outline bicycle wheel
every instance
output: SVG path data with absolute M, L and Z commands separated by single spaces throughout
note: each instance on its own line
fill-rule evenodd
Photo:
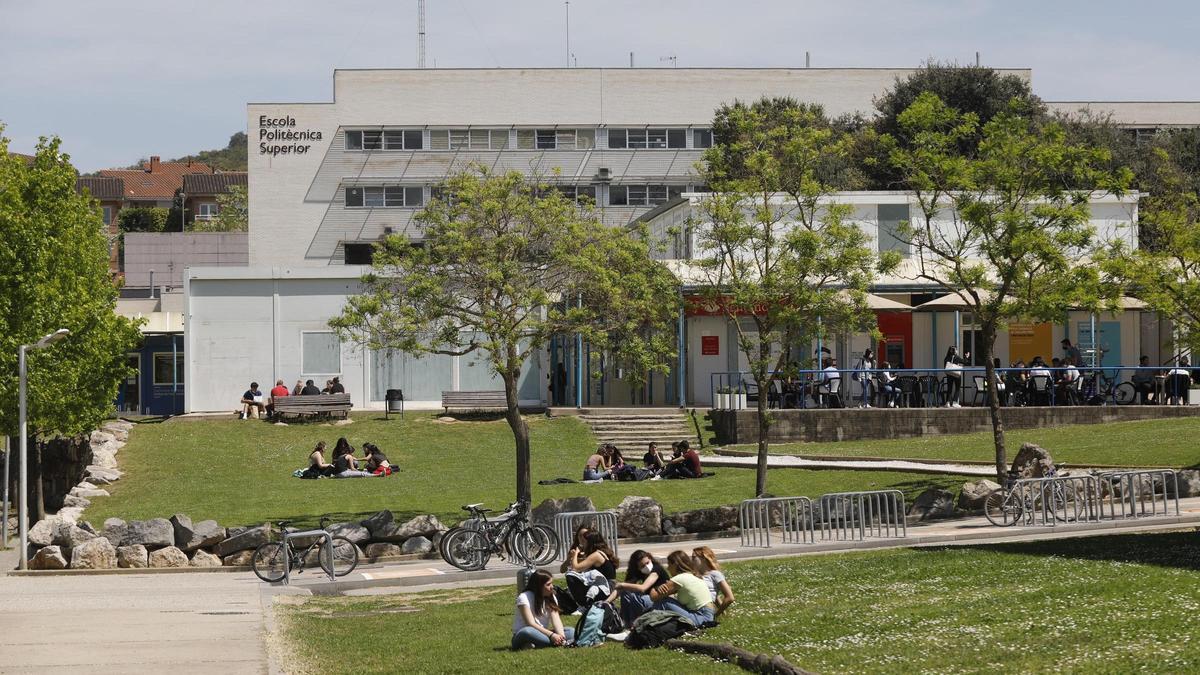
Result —
M 441 537 L 438 541 L 438 551 L 441 558 L 449 563 L 449 558 L 447 552 L 446 545 L 451 535 L 464 528 L 461 526 L 456 526 L 443 533 Z
M 445 554 L 444 558 L 447 563 L 465 571 L 475 571 L 483 569 L 491 556 L 491 547 L 486 537 L 478 531 L 465 529 L 458 529 L 450 536 L 445 537 L 444 544 Z
M 349 574 L 356 566 L 358 562 L 358 551 L 356 546 L 345 537 L 332 537 L 332 549 L 333 557 L 331 570 L 325 554 L 323 546 L 317 549 L 318 557 L 322 568 L 326 573 L 339 577 Z
M 286 548 L 280 542 L 269 542 L 261 545 L 254 552 L 251 562 L 254 573 L 262 580 L 269 583 L 273 583 L 283 580 L 285 573 L 285 564 L 287 553 Z
M 546 564 L 552 561 L 557 555 L 558 543 L 557 535 L 548 527 L 543 525 L 538 525 L 531 527 L 521 527 L 513 530 L 509 535 L 508 548 L 512 554 L 515 562 L 519 564 L 538 566 Z
M 1021 504 L 1010 492 L 1006 492 L 1003 488 L 998 488 L 988 494 L 984 502 L 984 512 L 987 519 L 994 525 L 1004 527 L 1015 525 L 1021 518 L 1023 511 Z
M 1132 404 L 1136 397 L 1136 389 L 1132 383 L 1128 382 L 1123 382 L 1116 387 L 1113 393 L 1114 399 L 1118 405 L 1123 405 Z
M 559 538 L 554 530 L 550 526 L 538 524 L 533 526 L 532 530 L 535 539 L 544 538 L 541 547 L 542 555 L 535 557 L 532 564 L 537 565 L 544 565 L 549 563 L 556 559 L 560 544 Z

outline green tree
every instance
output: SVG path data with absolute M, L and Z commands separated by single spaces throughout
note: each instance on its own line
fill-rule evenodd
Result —
M 993 355 L 997 331 L 1016 319 L 1059 320 L 1071 308 L 1096 309 L 1114 306 L 1120 289 L 1102 281 L 1099 266 L 1089 260 L 1103 245 L 1089 221 L 1092 192 L 1121 193 L 1131 178 L 1129 170 L 1109 171 L 1103 168 L 1110 157 L 1106 149 L 1070 144 L 1060 123 L 1043 123 L 1022 114 L 1025 107 L 1017 100 L 1011 111 L 997 114 L 980 129 L 978 115 L 954 110 L 933 93 L 925 92 L 899 117 L 899 138 L 885 138 L 891 148 L 891 161 L 899 170 L 918 207 L 913 219 L 901 227 L 900 237 L 912 246 L 920 277 L 962 297 L 980 327 L 998 476 L 1005 476 L 1007 459 Z M 970 157 L 961 152 L 962 142 L 980 138 Z
M 695 264 L 706 281 L 703 295 L 721 309 L 737 331 L 739 348 L 745 355 L 758 391 L 758 450 L 756 495 L 766 492 L 768 440 L 771 423 L 767 396 L 773 376 L 791 367 L 788 348 L 805 336 L 874 329 L 874 315 L 867 307 L 866 292 L 876 273 L 889 270 L 898 262 L 893 254 L 878 260 L 868 234 L 847 220 L 851 208 L 833 201 L 834 183 L 846 163 L 850 141 L 848 134 L 830 126 L 819 107 L 798 104 L 791 100 L 765 99 L 755 103 L 724 106 L 715 113 L 716 142 L 705 154 L 704 176 L 715 194 L 701 201 L 694 227 L 698 250 Z
M 221 149 L 201 151 L 193 155 L 189 155 L 172 160 L 176 162 L 196 161 L 204 163 L 217 170 L 226 171 L 246 171 L 248 147 L 246 134 L 239 131 L 232 135 L 226 147 Z
M 118 226 L 121 233 L 132 232 L 167 232 L 170 226 L 168 221 L 170 210 L 162 207 L 134 207 L 121 209 L 118 214 Z
M 451 177 L 445 184 L 446 200 L 435 200 L 417 215 L 419 247 L 402 235 L 390 235 L 376 248 L 372 270 L 362 278 L 362 294 L 350 298 L 341 315 L 329 323 L 343 336 L 371 349 L 391 349 L 411 354 L 478 355 L 505 384 L 507 419 L 515 439 L 518 498 L 531 499 L 529 429 L 519 410 L 519 375 L 555 334 L 580 332 L 594 349 L 607 350 L 635 379 L 666 368 L 674 347 L 672 324 L 679 297 L 677 282 L 665 267 L 651 259 L 644 233 L 606 227 L 597 219 L 590 205 L 581 205 L 515 172 L 497 174 L 480 167 Z
M 35 159 L 30 165 L 7 153 L 8 141 L 0 135 L 0 426 L 7 435 L 18 434 L 18 345 L 29 344 L 62 327 L 70 330 L 72 335 L 47 349 L 29 352 L 28 421 L 35 456 L 31 464 L 33 483 L 39 489 L 34 501 L 38 516 L 45 515 L 41 494 L 39 437 L 77 435 L 95 429 L 112 411 L 120 382 L 126 377 L 125 354 L 136 346 L 140 338 L 136 323 L 114 313 L 118 291 L 109 278 L 107 247 L 101 215 L 93 200 L 75 191 L 76 173 L 56 138 L 40 140 Z
M 192 230 L 199 232 L 244 232 L 248 230 L 248 195 L 246 186 L 233 186 L 227 193 L 217 196 L 218 210 L 216 217 L 208 220 L 196 220 L 193 224 Z

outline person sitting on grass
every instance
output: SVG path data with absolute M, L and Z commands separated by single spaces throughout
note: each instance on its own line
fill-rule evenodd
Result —
M 309 456 L 309 465 L 304 471 L 300 477 L 314 479 L 322 477 L 335 475 L 336 471 L 334 465 L 326 462 L 324 456 L 326 445 L 325 441 L 319 441 L 314 449 Z
M 734 596 L 731 587 L 723 573 L 712 549 L 707 546 L 701 546 L 693 549 L 693 559 L 696 573 L 700 575 L 710 593 L 711 599 L 715 606 L 714 619 L 720 615 L 734 603 Z
M 615 584 L 620 600 L 620 615 L 626 626 L 631 625 L 636 618 L 650 609 L 652 605 L 649 594 L 651 589 L 667 581 L 669 577 L 665 569 L 648 551 L 637 550 L 629 557 L 625 581 Z
M 645 468 L 649 470 L 656 475 L 660 473 L 666 466 L 666 461 L 658 450 L 658 446 L 656 442 L 650 442 L 648 446 L 648 450 L 643 458 Z
M 668 569 L 672 577 L 665 583 L 650 590 L 650 597 L 653 602 L 652 609 L 671 611 L 681 616 L 698 628 L 712 622 L 714 617 L 714 609 L 708 589 L 704 581 L 697 576 L 693 567 L 691 556 L 682 550 L 676 550 L 668 555 Z
M 244 393 L 240 402 L 242 407 L 241 412 L 241 419 L 247 419 L 249 418 L 258 419 L 261 413 L 265 413 L 266 407 L 263 393 L 259 390 L 259 386 L 257 382 L 252 382 L 249 389 Z
M 340 478 L 346 478 L 369 477 L 376 475 L 366 471 L 358 470 L 356 460 L 354 456 L 354 450 L 345 437 L 340 437 L 337 442 L 334 451 L 334 457 L 335 477 Z
M 377 446 L 372 443 L 363 443 L 364 455 L 362 459 L 365 463 L 365 470 L 375 475 L 380 475 L 387 476 L 393 474 L 393 469 L 386 455 Z
M 603 445 L 596 452 L 589 456 L 583 472 L 583 481 L 590 481 L 601 480 L 611 477 L 610 468 L 606 456 L 606 451 Z
M 517 596 L 512 629 L 511 649 L 516 650 L 527 648 L 558 647 L 569 644 L 574 639 L 574 631 L 570 628 L 564 628 L 556 600 L 552 576 L 548 572 L 539 569 L 533 572 L 528 579 L 524 591 Z
M 615 585 L 617 565 L 615 556 L 603 535 L 597 531 L 589 531 L 585 538 L 585 543 L 582 549 L 574 548 L 569 552 L 567 560 L 569 569 L 567 580 L 569 592 L 579 606 L 586 606 L 601 600 L 614 601 L 618 595 L 614 589 Z
M 660 475 L 663 478 L 698 478 L 702 476 L 701 464 L 698 453 L 690 448 L 690 443 L 686 440 L 681 440 L 676 446 L 674 457 L 668 461 L 667 465 Z
M 625 461 L 621 452 L 614 444 L 608 443 L 610 444 L 606 444 L 607 457 L 611 472 L 615 474 L 625 465 Z

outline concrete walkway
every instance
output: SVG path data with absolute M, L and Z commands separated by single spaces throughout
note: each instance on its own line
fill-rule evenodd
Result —
M 768 467 L 773 468 L 796 468 L 893 471 L 902 471 L 916 473 L 949 474 L 980 477 L 995 477 L 996 471 L 993 466 L 957 464 L 951 463 L 932 463 L 897 460 L 814 460 L 792 455 L 777 455 L 773 454 L 768 456 Z M 752 468 L 757 466 L 757 457 L 721 456 L 704 456 L 702 460 L 704 467 L 721 467 Z

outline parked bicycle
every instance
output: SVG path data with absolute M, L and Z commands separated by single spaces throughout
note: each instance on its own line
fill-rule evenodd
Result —
M 1083 385 L 1084 394 L 1084 400 L 1089 402 L 1095 400 L 1101 405 L 1113 404 L 1118 405 L 1126 405 L 1134 403 L 1137 393 L 1136 388 L 1132 382 L 1127 381 L 1118 383 L 1116 378 L 1108 376 L 1103 370 L 1094 372 L 1085 378 Z
M 1084 515 L 1086 501 L 1072 482 L 1069 487 L 1057 481 L 1018 484 L 1022 477 L 1017 473 L 1010 470 L 1001 487 L 994 490 L 987 495 L 984 502 L 985 517 L 994 525 L 1004 527 L 1015 525 L 1024 519 L 1031 520 L 1037 512 L 1052 514 L 1053 518 L 1063 522 L 1072 522 Z M 1057 477 L 1057 471 L 1051 467 L 1045 478 Z
M 557 554 L 559 542 L 556 533 L 549 527 L 541 524 L 533 525 L 529 523 L 529 502 L 520 501 L 510 504 L 506 510 L 495 519 L 489 521 L 486 515 L 491 509 L 482 508 L 482 504 L 471 504 L 461 507 L 472 516 L 465 522 L 445 533 L 439 545 L 439 551 L 446 562 L 465 571 L 483 570 L 494 553 L 517 564 L 532 566 L 543 565 L 552 561 Z
M 284 533 L 283 540 L 264 543 L 257 548 L 252 558 L 252 569 L 257 576 L 265 582 L 274 583 L 283 580 L 288 573 L 302 573 L 305 567 L 311 566 L 311 561 L 315 558 L 323 571 L 328 575 L 339 577 L 347 575 L 358 565 L 358 551 L 356 546 L 346 538 L 338 536 L 332 537 L 332 561 L 326 552 L 325 541 L 319 537 L 306 547 L 297 547 L 291 539 L 293 532 L 286 528 L 293 521 L 279 521 L 275 524 Z M 320 527 L 323 531 L 329 522 L 328 517 L 320 520 Z

